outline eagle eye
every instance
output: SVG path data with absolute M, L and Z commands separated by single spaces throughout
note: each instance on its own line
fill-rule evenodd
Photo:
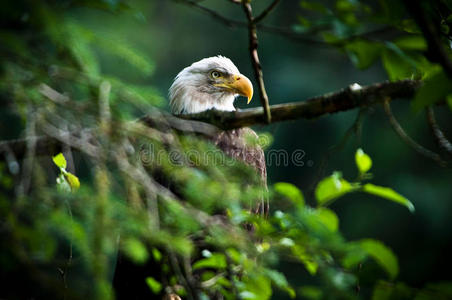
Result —
M 212 71 L 210 74 L 213 79 L 217 79 L 217 78 L 221 77 L 221 73 L 217 71 Z

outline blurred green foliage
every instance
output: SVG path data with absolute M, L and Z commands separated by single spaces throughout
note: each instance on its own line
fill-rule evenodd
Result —
M 27 297 L 77 299 L 113 299 L 117 293 L 114 279 L 119 251 L 137 267 L 144 267 L 148 273 L 140 278 L 134 271 L 124 275 L 145 285 L 150 293 L 160 295 L 174 293 L 186 298 L 267 299 L 275 296 L 312 299 L 354 299 L 359 297 L 378 299 L 447 299 L 450 295 L 451 283 L 427 284 L 414 288 L 396 281 L 400 268 L 397 256 L 381 241 L 369 238 L 346 239 L 340 230 L 342 220 L 330 206 L 341 197 L 371 194 L 400 204 L 414 212 L 414 206 L 409 200 L 392 189 L 370 183 L 370 168 L 380 168 L 362 149 L 354 152 L 355 164 L 346 162 L 347 166 L 358 170 L 355 180 L 349 181 L 338 171 L 316 183 L 313 198 L 293 184 L 281 181 L 271 186 L 269 194 L 272 210 L 267 219 L 250 213 L 250 204 L 264 195 L 254 170 L 215 151 L 215 147 L 200 137 L 169 132 L 160 127 L 148 128 L 129 122 L 144 113 L 157 112 L 164 104 L 164 96 L 146 80 L 156 72 L 156 63 L 139 43 L 132 43 L 120 34 L 119 21 L 130 18 L 144 23 L 144 13 L 123 1 L 99 0 L 29 1 L 2 3 L 0 39 L 0 97 L 6 110 L 1 113 L 11 128 L 2 128 L 2 138 L 33 137 L 45 134 L 62 139 L 61 132 L 78 131 L 81 137 L 73 136 L 73 152 L 66 149 L 52 158 L 36 156 L 31 141 L 22 163 L 8 157 L 0 165 L 0 231 L 0 278 L 7 288 L 0 292 L 0 296 L 10 299 L 21 299 Z M 441 68 L 427 59 L 425 41 L 399 1 L 381 1 L 377 4 L 364 1 L 339 0 L 335 1 L 300 1 L 300 10 L 310 12 L 299 17 L 293 31 L 303 34 L 307 33 L 344 52 L 358 69 L 366 69 L 381 61 L 390 81 L 405 78 L 423 78 L 425 82 L 412 104 L 417 110 L 450 96 L 450 81 Z M 117 18 L 119 28 L 92 27 L 83 17 L 95 14 Z M 380 31 L 380 26 L 398 30 L 395 39 L 365 37 L 369 30 Z M 182 155 L 194 149 L 201 153 L 216 153 L 206 164 L 196 156 Z M 97 139 L 94 146 L 82 139 L 84 131 L 94 128 Z M 449 13 L 441 22 L 444 33 L 449 35 Z M 296 280 L 307 273 L 311 280 Z M 260 138 L 270 141 L 272 136 L 267 133 Z M 363 265 L 369 266 L 371 271 L 363 272 Z M 158 44 L 158 39 L 151 36 L 149 40 Z M 139 296 L 129 289 L 130 297 Z M 363 217 L 369 217 L 368 211 L 362 211 Z

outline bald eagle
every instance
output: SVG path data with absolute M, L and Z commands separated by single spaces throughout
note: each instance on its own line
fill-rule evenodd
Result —
M 223 56 L 215 56 L 200 60 L 185 68 L 175 77 L 174 81 L 169 90 L 169 95 L 171 110 L 174 115 L 183 114 L 197 113 L 213 109 L 221 111 L 235 111 L 234 102 L 238 96 L 243 96 L 247 98 L 247 104 L 251 101 L 253 94 L 253 87 L 251 81 L 244 75 L 240 73 L 238 69 L 230 59 Z M 260 176 L 263 186 L 266 190 L 266 169 L 265 158 L 263 150 L 258 144 L 250 145 L 247 141 L 250 136 L 256 139 L 258 138 L 257 134 L 250 128 L 240 128 L 220 132 L 213 140 L 216 146 L 233 158 L 240 160 L 255 168 Z M 268 214 L 268 204 L 263 197 L 259 202 L 253 212 L 264 215 Z

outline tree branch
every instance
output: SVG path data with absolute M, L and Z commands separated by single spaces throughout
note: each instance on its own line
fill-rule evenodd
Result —
M 254 21 L 256 28 L 263 32 L 265 32 L 282 36 L 295 42 L 306 43 L 312 45 L 332 47 L 330 46 L 342 46 L 348 42 L 359 38 L 369 39 L 390 32 L 395 29 L 392 27 L 385 27 L 360 34 L 350 36 L 336 42 L 332 42 L 328 43 L 322 40 L 319 40 L 306 37 L 308 36 L 317 33 L 320 28 L 316 27 L 304 33 L 298 33 L 289 28 L 280 27 L 265 25 L 255 21 L 259 16 Z M 236 27 L 247 28 L 249 23 L 227 18 L 215 11 L 199 4 L 198 2 L 190 0 L 176 0 L 179 2 L 197 9 L 211 17 L 214 21 L 219 22 L 229 27 Z M 241 0 L 229 0 L 236 4 L 240 4 Z
M 421 81 L 411 80 L 403 80 L 396 82 L 384 82 L 362 87 L 358 89 L 349 87 L 336 92 L 319 96 L 303 101 L 269 106 L 272 113 L 272 122 L 276 122 L 300 119 L 310 119 L 319 117 L 323 115 L 369 106 L 383 102 L 386 97 L 393 99 L 414 97 L 416 89 L 421 85 Z M 150 128 L 155 128 L 160 132 L 171 130 L 181 132 L 199 134 L 209 138 L 216 136 L 221 129 L 225 130 L 261 124 L 266 124 L 263 108 L 259 107 L 231 112 L 226 112 L 211 110 L 202 113 L 174 116 L 159 112 L 155 112 L 138 119 Z M 92 130 L 86 129 L 81 132 L 52 134 L 52 136 L 44 136 L 36 137 L 36 155 L 52 155 L 61 151 L 62 144 L 67 144 L 72 147 L 79 148 L 78 140 L 92 140 Z M 6 156 L 16 155 L 15 160 L 20 160 L 26 152 L 27 139 L 19 139 L 0 142 L 0 153 Z M 94 149 L 86 148 L 88 144 L 83 143 L 84 151 L 95 152 L 95 146 L 89 145 Z M 84 138 L 80 139 L 82 134 Z
M 413 97 L 417 88 L 421 85 L 421 81 L 411 80 L 403 80 L 396 82 L 384 82 L 362 87 L 358 89 L 349 87 L 336 92 L 323 95 L 312 98 L 305 101 L 274 105 L 270 107 L 272 118 L 272 122 L 277 122 L 298 119 L 310 119 L 319 117 L 323 115 L 344 111 L 360 107 L 370 106 L 374 104 L 383 102 L 386 97 L 395 98 L 408 98 Z M 267 124 L 263 113 L 263 109 L 260 107 L 230 112 L 210 111 L 194 114 L 180 115 L 181 118 L 206 122 L 224 130 L 256 125 L 257 124 Z
M 246 15 L 248 21 L 249 41 L 249 48 L 253 69 L 255 74 L 255 78 L 258 84 L 258 88 L 261 102 L 263 109 L 266 123 L 271 123 L 271 112 L 270 112 L 268 96 L 266 92 L 263 76 L 262 68 L 259 59 L 257 50 L 258 46 L 258 42 L 256 26 L 254 19 L 252 15 L 252 8 L 249 2 L 244 1 L 242 5 Z
M 427 114 L 427 121 L 431 131 L 439 148 L 446 154 L 451 158 L 452 158 L 452 143 L 449 141 L 440 128 L 436 120 L 433 108 L 429 107 L 428 107 L 426 112 Z
M 442 160 L 441 156 L 438 154 L 425 148 L 412 139 L 404 130 L 398 122 L 392 113 L 389 102 L 389 97 L 383 102 L 385 112 L 392 127 L 395 132 L 401 139 L 404 142 L 413 149 L 419 154 L 438 163 L 441 166 L 446 166 L 446 162 Z
M 278 4 L 281 1 L 279 0 L 274 0 L 261 14 L 254 19 L 254 23 L 257 24 L 263 20 Z

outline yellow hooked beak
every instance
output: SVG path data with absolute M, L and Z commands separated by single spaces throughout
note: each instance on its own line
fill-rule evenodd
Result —
M 247 97 L 247 103 L 248 105 L 251 100 L 253 95 L 253 87 L 251 82 L 247 77 L 242 74 L 238 74 L 240 75 L 233 75 L 229 80 L 225 80 L 225 82 L 220 84 L 216 84 L 216 86 L 219 86 L 224 87 L 240 95 Z

